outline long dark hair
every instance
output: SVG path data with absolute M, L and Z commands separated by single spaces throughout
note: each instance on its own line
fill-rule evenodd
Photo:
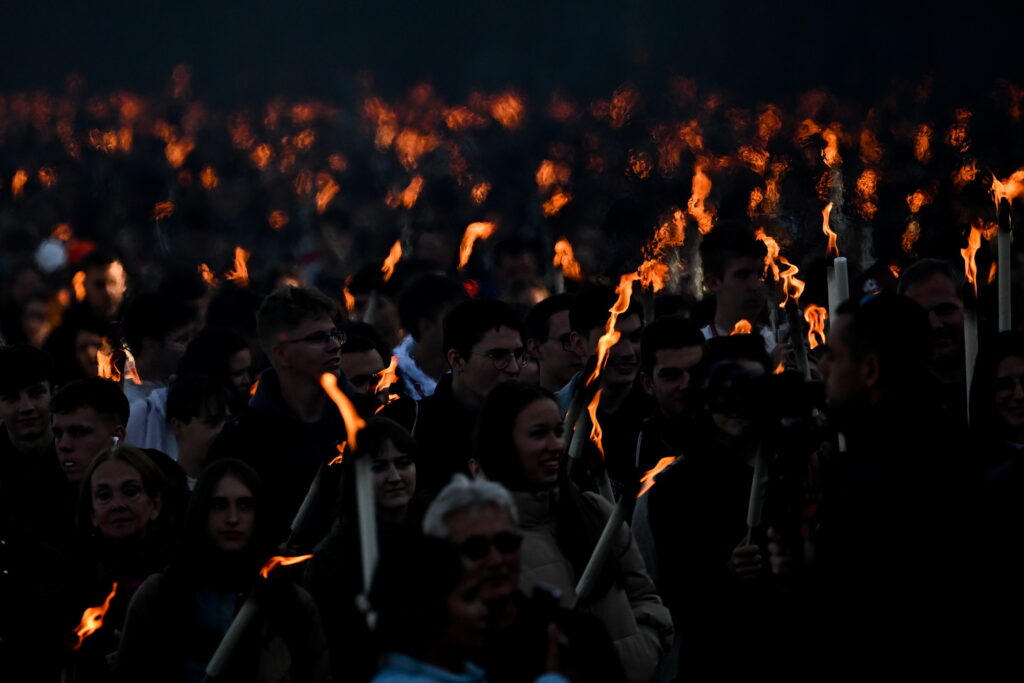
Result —
M 545 399 L 557 403 L 553 394 L 539 386 L 517 382 L 501 383 L 492 390 L 485 401 L 477 423 L 474 447 L 474 456 L 487 477 L 504 485 L 512 491 L 528 491 L 536 488 L 527 478 L 515 449 L 513 435 L 516 420 L 525 408 L 536 401 Z M 598 508 L 584 497 L 578 486 L 569 479 L 567 456 L 564 450 L 558 473 L 558 505 L 556 513 L 556 538 L 559 548 L 572 565 L 577 575 L 581 575 L 603 530 L 606 520 Z M 618 577 L 616 563 L 608 563 L 593 595 L 601 596 Z

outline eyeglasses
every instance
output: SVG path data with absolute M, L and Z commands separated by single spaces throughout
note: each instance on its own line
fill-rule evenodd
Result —
M 471 354 L 488 357 L 492 362 L 495 369 L 500 370 L 505 370 L 514 361 L 517 367 L 521 368 L 526 365 L 528 359 L 523 348 L 519 348 L 512 351 L 505 349 L 492 349 L 485 352 L 471 352 Z
M 316 345 L 326 345 L 332 338 L 342 345 L 347 341 L 347 335 L 343 330 L 335 329 L 328 331 L 321 331 L 313 333 L 301 338 L 292 340 L 282 340 L 281 344 L 287 344 L 306 343 Z
M 520 535 L 512 532 L 500 532 L 489 538 L 481 535 L 468 537 L 459 547 L 460 554 L 471 560 L 479 560 L 488 555 L 492 546 L 505 556 L 518 551 L 524 538 Z

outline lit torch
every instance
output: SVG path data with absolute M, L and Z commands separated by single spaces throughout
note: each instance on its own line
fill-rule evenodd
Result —
M 557 294 L 564 292 L 565 286 L 565 278 L 577 281 L 582 280 L 582 271 L 579 263 L 575 259 L 573 247 L 566 237 L 562 237 L 554 244 L 554 257 L 551 265 L 561 269 L 556 274 L 555 290 Z
M 225 279 L 234 283 L 238 286 L 243 288 L 249 286 L 249 275 L 247 267 L 247 263 L 250 257 L 250 252 L 239 246 L 236 246 L 234 252 L 234 266 L 233 270 L 225 274 Z
M 486 240 L 492 236 L 497 227 L 495 223 L 491 222 L 475 222 L 468 225 L 463 235 L 459 250 L 459 259 L 458 270 L 463 270 L 468 263 L 472 253 L 474 244 L 478 240 Z
M 81 646 L 84 640 L 102 627 L 104 618 L 116 593 L 118 584 L 115 581 L 110 592 L 104 601 L 100 606 L 87 608 L 84 612 L 80 624 L 72 631 L 76 641 L 72 645 L 72 650 L 77 651 Z
M 964 299 L 964 341 L 966 390 L 967 394 L 968 422 L 970 421 L 970 399 L 972 382 L 978 350 L 978 331 L 977 298 L 978 292 L 976 254 L 981 245 L 982 236 L 984 231 L 977 225 L 972 225 L 968 238 L 968 246 L 960 251 L 964 260 L 965 275 L 967 283 Z
M 999 229 L 997 235 L 998 257 L 998 328 L 1000 332 L 1010 330 L 1012 326 L 1010 303 L 1011 303 L 1011 257 L 1010 246 L 1013 224 L 1011 204 L 1024 190 L 1024 169 L 1019 169 L 1008 178 L 1001 181 L 993 176 L 990 190 L 996 206 L 996 212 Z

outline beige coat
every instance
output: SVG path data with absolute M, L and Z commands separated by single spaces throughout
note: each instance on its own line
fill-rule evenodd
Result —
M 653 583 L 646 573 L 644 562 L 628 526 L 624 522 L 613 544 L 609 560 L 619 562 L 622 580 L 602 597 L 587 603 L 581 610 L 598 618 L 605 625 L 630 683 L 646 683 L 651 680 L 661 658 L 671 646 L 673 630 L 669 611 L 662 603 Z M 578 578 L 571 564 L 557 546 L 555 526 L 557 495 L 554 491 L 541 493 L 517 492 L 513 494 L 519 510 L 521 531 L 524 535 L 521 557 L 522 565 L 521 587 L 528 596 L 538 583 L 557 588 L 561 593 L 564 606 L 575 604 L 575 588 Z M 611 514 L 612 506 L 601 497 L 587 492 L 584 496 L 599 509 L 606 519 Z

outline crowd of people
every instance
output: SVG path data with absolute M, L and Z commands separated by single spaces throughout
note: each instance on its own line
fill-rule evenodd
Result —
M 1024 331 L 995 332 L 985 286 L 977 312 L 958 262 L 905 252 L 899 266 L 868 262 L 872 240 L 851 226 L 844 236 L 861 240 L 849 293 L 815 344 L 781 311 L 759 212 L 704 212 L 693 204 L 682 219 L 689 242 L 625 253 L 635 227 L 655 214 L 640 195 L 608 203 L 601 227 L 574 232 L 589 277 L 552 272 L 549 247 L 522 194 L 503 195 L 534 230 L 506 228 L 477 250 L 468 276 L 453 266 L 465 215 L 434 196 L 396 232 L 404 253 L 382 273 L 378 249 L 392 240 L 373 233 L 374 209 L 315 206 L 330 181 L 310 175 L 309 204 L 256 242 L 251 276 L 242 249 L 229 274 L 209 255 L 252 227 L 238 197 L 198 201 L 194 189 L 230 180 L 175 167 L 170 213 L 141 229 L 130 221 L 146 189 L 117 185 L 117 133 L 95 143 L 94 181 L 114 185 L 99 214 L 54 231 L 42 221 L 68 211 L 40 171 L 38 203 L 29 209 L 15 195 L 0 202 L 0 225 L 16 224 L 0 241 L 3 304 L 0 317 L 0 666 L 38 681 L 617 681 L 645 683 L 780 673 L 830 677 L 886 670 L 929 672 L 998 665 L 1016 649 L 1020 592 L 1017 533 L 1024 518 Z M 642 257 L 661 259 L 668 277 L 659 292 L 642 281 L 606 279 L 637 266 Z M 156 133 L 167 155 L 201 126 L 202 115 L 187 106 L 178 124 Z M 94 102 L 89 116 L 120 116 L 131 131 L 133 100 L 122 96 L 119 108 Z M 981 321 L 976 363 L 965 350 L 965 309 Z M 771 228 L 791 255 L 801 230 L 787 231 L 777 214 Z M 483 104 L 499 122 L 512 115 L 494 98 Z M 916 228 L 937 255 L 949 240 Z M 169 234 L 167 216 L 184 214 L 180 234 Z M 830 163 L 824 194 L 839 184 Z M 332 397 L 331 377 L 352 408 Z M 56 146 L 74 143 L 57 130 Z

